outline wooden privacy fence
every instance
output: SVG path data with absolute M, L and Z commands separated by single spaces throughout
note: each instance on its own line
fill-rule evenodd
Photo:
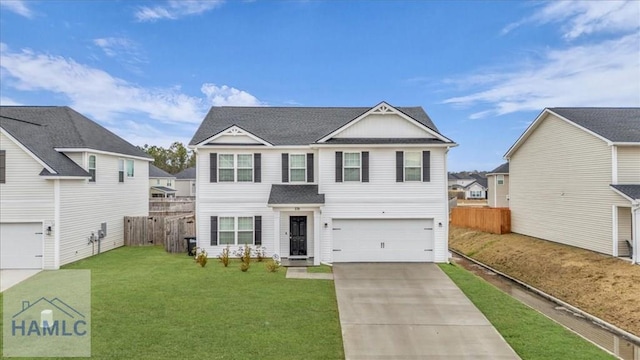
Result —
M 153 216 L 185 215 L 195 213 L 195 201 L 191 199 L 160 198 L 153 198 L 149 200 L 149 214 Z
M 163 245 L 166 251 L 173 253 L 187 252 L 187 245 L 184 238 L 187 237 L 195 236 L 195 215 L 182 215 L 178 216 L 150 216 L 124 217 L 124 241 L 126 246 Z
M 452 209 L 450 216 L 451 224 L 455 226 L 465 227 L 496 234 L 501 234 L 510 233 L 511 217 L 509 208 L 484 208 L 462 207 L 457 207 Z

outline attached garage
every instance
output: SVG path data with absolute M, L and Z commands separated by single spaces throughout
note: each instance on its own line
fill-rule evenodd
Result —
M 0 223 L 0 269 L 43 269 L 43 227 L 42 223 Z
M 434 242 L 433 219 L 333 219 L 333 262 L 434 262 Z

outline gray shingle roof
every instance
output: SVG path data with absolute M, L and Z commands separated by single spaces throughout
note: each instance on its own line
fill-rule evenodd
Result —
M 640 184 L 627 184 L 623 185 L 609 185 L 624 194 L 630 198 L 636 200 L 640 200 Z
M 482 176 L 479 174 L 471 174 L 471 178 L 472 176 L 476 181 L 479 184 L 485 188 L 489 187 L 488 186 L 488 182 L 487 178 Z
M 177 190 L 163 186 L 152 186 L 152 190 L 153 189 L 167 193 L 172 193 L 177 192 Z
M 324 194 L 318 194 L 318 185 L 281 185 L 273 184 L 271 190 L 268 202 L 268 204 L 324 204 L 325 200 Z
M 0 126 L 51 168 L 60 176 L 90 176 L 87 172 L 65 155 L 55 150 L 55 148 L 86 148 L 116 153 L 124 155 L 149 158 L 144 152 L 108 130 L 68 107 L 48 106 L 41 107 L 27 106 L 0 106 Z M 42 175 L 51 175 L 47 170 Z
M 494 169 L 488 172 L 488 174 L 508 174 L 509 172 L 509 162 L 505 162 Z
M 548 108 L 553 112 L 595 133 L 613 142 L 640 142 L 640 108 Z
M 324 143 L 331 144 L 441 144 L 445 143 L 442 140 L 433 138 L 332 138 Z
M 196 168 L 194 167 L 190 167 L 176 174 L 175 177 L 179 180 L 188 180 L 195 179 L 196 177 Z
M 314 143 L 371 109 L 366 107 L 212 107 L 192 139 L 189 145 L 195 145 L 235 125 L 274 145 L 308 145 Z M 429 117 L 421 107 L 399 107 L 395 108 L 439 134 L 438 130 Z
M 157 167 L 150 163 L 149 166 L 149 178 L 176 178 L 176 176 L 172 175 L 165 171 Z

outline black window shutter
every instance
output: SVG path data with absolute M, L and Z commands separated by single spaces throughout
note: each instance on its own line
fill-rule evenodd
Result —
M 254 182 L 259 183 L 261 182 L 261 154 L 259 153 L 255 153 L 254 156 Z
M 307 156 L 307 165 L 306 163 L 307 169 L 307 182 L 311 183 L 314 182 L 314 154 L 312 153 L 308 153 Z
M 335 181 L 338 182 L 342 182 L 343 180 L 343 173 L 342 169 L 343 163 L 343 153 L 339 151 L 335 151 Z
M 254 244 L 256 245 L 260 245 L 262 244 L 261 231 L 262 233 L 261 222 L 261 216 L 255 216 L 254 219 Z
M 282 182 L 285 183 L 289 182 L 289 154 L 287 153 L 283 153 L 282 156 Z
M 4 150 L 0 150 L 0 183 L 6 183 L 6 151 Z
M 217 182 L 217 153 L 210 153 L 210 182 Z
M 210 237 L 211 237 L 210 242 L 211 246 L 217 246 L 218 244 L 218 217 L 216 216 L 211 216 L 210 221 L 211 222 Z
M 403 182 L 404 180 L 404 155 L 403 151 L 397 151 L 396 154 L 396 182 Z
M 422 170 L 423 174 L 423 182 L 430 182 L 430 151 L 423 151 L 423 166 Z
M 369 152 L 364 150 L 361 154 L 362 175 L 362 182 L 369 182 Z

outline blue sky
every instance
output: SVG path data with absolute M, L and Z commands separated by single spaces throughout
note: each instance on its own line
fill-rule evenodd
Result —
M 373 106 L 383 100 L 395 106 L 423 106 L 443 134 L 460 144 L 450 152 L 449 170 L 490 170 L 501 163 L 503 154 L 545 106 L 640 106 L 640 1 L 563 1 L 541 2 L 496 1 L 143 1 L 22 1 L 0 0 L 0 102 L 4 105 L 69 105 L 136 145 L 168 145 L 175 141 L 188 142 L 211 105 L 284 106 Z

